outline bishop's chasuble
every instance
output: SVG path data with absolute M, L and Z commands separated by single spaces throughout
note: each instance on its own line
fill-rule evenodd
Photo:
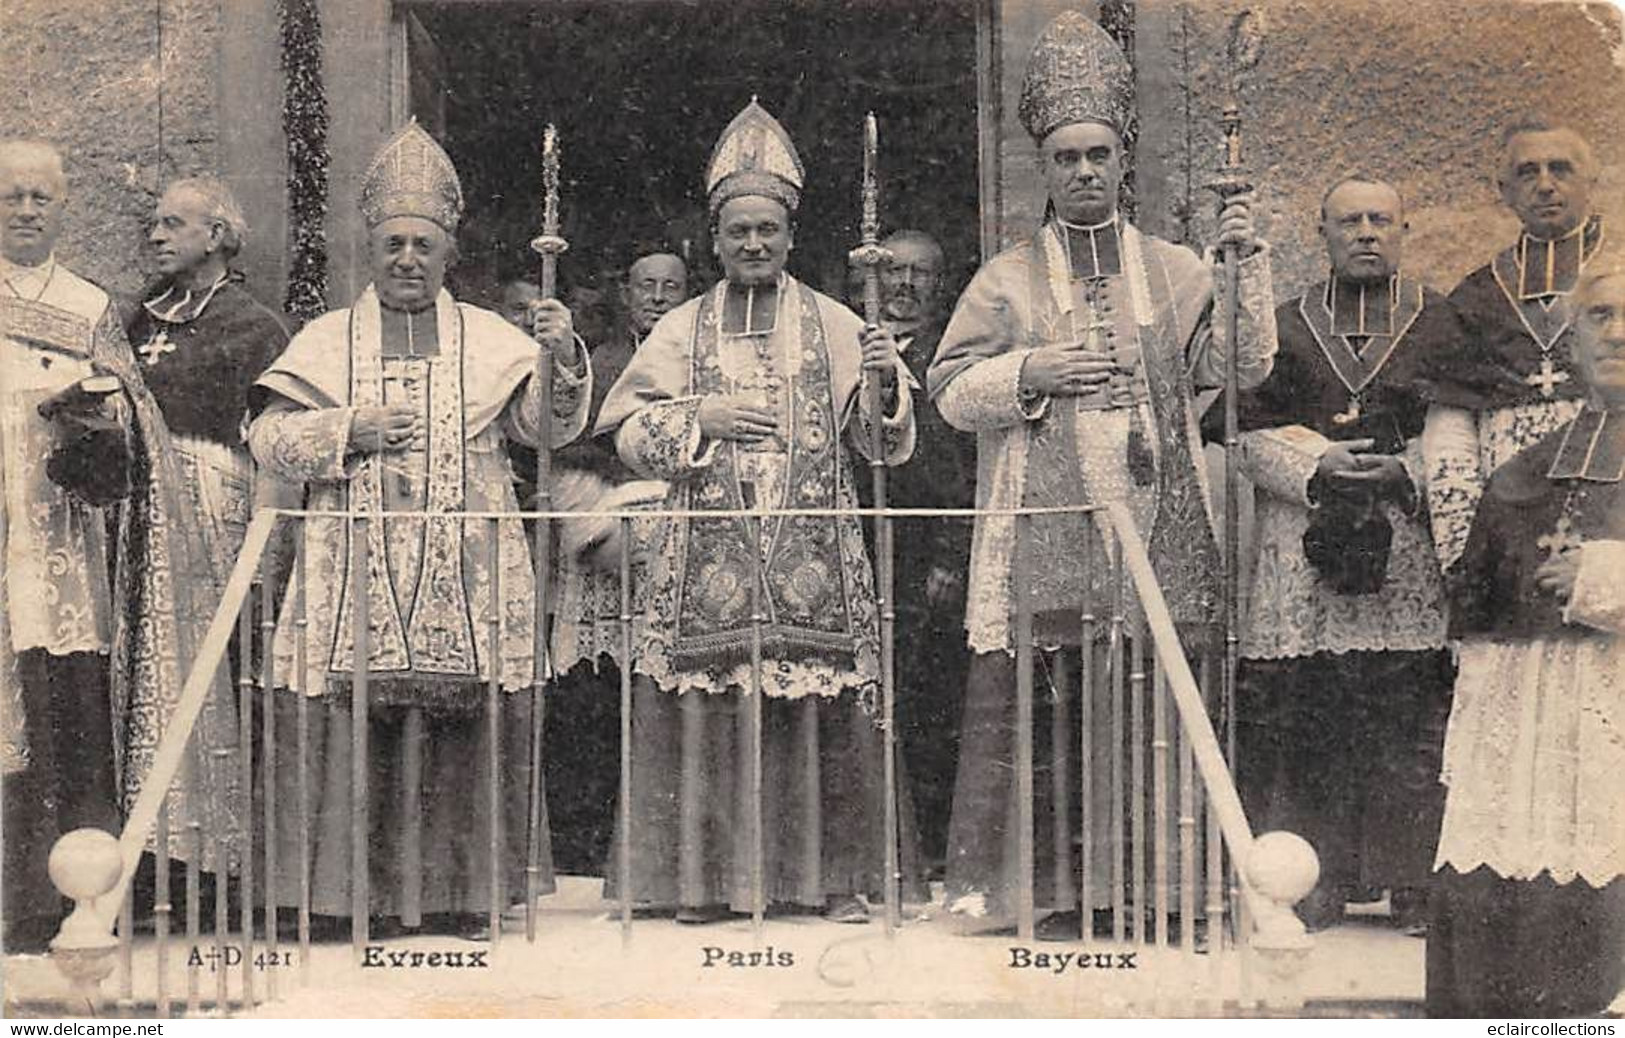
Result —
M 355 660 L 353 612 L 359 584 L 369 600 L 369 767 L 376 775 L 371 790 L 370 911 L 415 925 L 419 913 L 479 913 L 490 907 L 490 866 L 481 858 L 490 840 L 483 710 L 488 679 L 495 675 L 507 693 L 532 685 L 536 636 L 532 561 L 520 518 L 460 518 L 455 512 L 515 513 L 517 506 L 505 437 L 535 445 L 541 421 L 553 422 L 553 443 L 569 443 L 584 426 L 591 376 L 556 365 L 552 404 L 542 400 L 535 378 L 538 345 L 495 314 L 440 294 L 432 308 L 412 316 L 384 310 L 370 285 L 351 308 L 333 311 L 308 324 L 258 382 L 262 407 L 250 427 L 249 444 L 258 462 L 279 478 L 304 485 L 311 510 L 352 511 L 367 518 L 368 571 L 354 570 L 350 523 L 339 517 L 306 519 L 304 557 L 286 593 L 275 634 L 275 684 L 312 700 L 309 765 L 313 789 L 311 905 L 318 914 L 350 915 L 350 677 Z M 498 725 L 502 802 L 498 822 L 503 905 L 523 898 L 527 830 L 529 697 L 501 696 Z M 403 451 L 355 454 L 347 446 L 354 408 L 389 403 L 417 408 L 419 436 Z M 294 804 L 298 770 L 289 741 L 279 742 L 279 807 Z M 414 821 L 402 790 L 421 789 L 421 848 L 404 845 L 403 834 Z M 286 812 L 280 823 L 282 861 L 298 861 L 298 815 Z M 300 890 L 292 869 L 283 869 L 276 897 L 283 905 L 296 905 Z M 292 696 L 281 692 L 276 707 L 285 732 L 298 721 Z M 418 889 L 408 890 L 400 878 L 412 855 L 419 855 Z M 399 511 L 430 512 L 429 518 L 388 518 Z M 551 857 L 543 856 L 544 887 L 551 884 Z M 499 644 L 491 653 L 492 619 Z M 420 774 L 405 771 L 416 758 Z M 420 756 L 405 753 L 414 740 Z
M 749 691 L 753 691 L 751 583 L 758 579 L 761 612 L 763 891 L 767 902 L 827 909 L 835 900 L 883 893 L 884 754 L 874 698 L 880 675 L 879 626 L 872 573 L 858 518 L 703 516 L 648 523 L 648 544 L 638 576 L 634 655 L 632 837 L 632 897 L 641 904 L 690 910 L 752 909 Z M 871 416 L 860 391 L 862 321 L 847 308 L 784 275 L 765 323 L 738 322 L 755 334 L 730 332 L 727 282 L 667 313 L 644 341 L 604 403 L 598 429 L 615 430 L 620 457 L 641 476 L 670 483 L 666 506 L 687 511 L 855 508 L 855 470 L 846 451 L 869 452 L 872 423 L 880 421 L 887 464 L 908 459 L 916 435 L 906 373 L 899 360 L 897 405 L 888 416 Z M 777 415 L 778 433 L 760 444 L 708 440 L 697 418 L 706 395 L 752 393 Z M 913 838 L 905 794 L 901 837 L 905 892 L 911 889 Z
M 1215 291 L 1216 267 L 1185 248 L 1153 238 L 1116 219 L 1098 228 L 1069 228 L 1050 222 L 1028 243 L 999 254 L 980 270 L 960 298 L 929 374 L 929 392 L 951 425 L 978 435 L 977 508 L 995 509 L 1122 502 L 1130 506 L 1176 620 L 1203 623 L 1218 617 L 1217 552 L 1192 389 L 1223 385 L 1223 294 Z M 1033 519 L 1034 598 L 1044 641 L 1074 645 L 1084 598 L 1082 516 Z M 1012 516 L 984 515 L 975 525 L 965 625 L 974 652 L 1010 651 L 1015 524 Z M 1079 340 L 1121 365 L 1111 382 L 1084 396 L 1024 399 L 1018 385 L 1028 349 Z M 1270 267 L 1266 249 L 1241 263 L 1238 370 L 1243 388 L 1258 384 L 1270 370 L 1276 347 Z M 1105 566 L 1093 566 L 1092 594 L 1104 595 Z
M 1220 614 L 1219 555 L 1203 466 L 1194 389 L 1222 383 L 1225 350 L 1223 294 L 1215 291 L 1216 267 L 1185 248 L 1152 238 L 1116 218 L 1091 228 L 1048 223 L 1031 240 L 988 261 L 963 292 L 928 375 L 930 392 L 950 425 L 977 434 L 978 509 L 1125 503 L 1134 517 L 1175 620 L 1189 631 L 1207 631 Z M 982 514 L 974 527 L 965 624 L 971 651 L 948 849 L 947 892 L 953 909 L 971 914 L 1011 914 L 1020 888 L 1014 805 L 1015 693 L 1012 575 L 1017 564 L 1014 516 Z M 1090 533 L 1086 516 L 1062 514 L 1030 519 L 1027 558 L 1035 633 L 1045 647 L 1077 646 L 1086 602 L 1097 616 L 1110 616 L 1109 555 L 1116 545 Z M 1237 370 L 1242 387 L 1254 386 L 1268 374 L 1277 350 L 1268 253 L 1263 249 L 1242 261 Z M 1079 397 L 1024 394 L 1019 381 L 1030 350 L 1072 342 L 1116 363 L 1110 380 Z M 1077 903 L 1069 879 L 1077 869 L 1052 867 L 1053 848 L 1074 846 L 1070 833 L 1038 833 L 1037 902 L 1041 909 L 1069 909 Z M 1097 869 L 1110 860 L 1110 817 L 1125 804 L 1111 802 L 1109 781 L 1095 781 L 1091 844 Z M 1057 654 L 1057 666 L 1104 668 L 1103 639 L 1090 648 Z M 1101 769 L 1123 745 L 1113 746 L 1108 725 L 1095 725 L 1088 750 Z M 1097 908 L 1110 903 L 1109 885 L 1098 875 L 1093 888 Z M 1043 830 L 1054 816 L 1046 802 L 1035 807 Z M 1109 702 L 1092 702 L 1096 717 L 1109 716 Z M 1069 724 L 1058 738 L 1080 738 Z M 1111 682 L 1098 680 L 1095 687 L 1103 696 Z M 1059 711 L 1040 714 L 1051 725 Z

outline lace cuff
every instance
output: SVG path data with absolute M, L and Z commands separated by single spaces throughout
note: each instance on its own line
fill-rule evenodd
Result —
M 1429 409 L 1421 439 L 1423 476 L 1431 517 L 1433 538 L 1441 569 L 1447 571 L 1458 561 L 1465 548 L 1472 518 L 1483 492 L 1483 484 L 1478 461 L 1479 456 L 1476 418 L 1470 411 L 1436 406 Z
M 1306 508 L 1311 506 L 1308 489 L 1322 457 L 1332 444 L 1329 439 L 1304 426 L 1296 425 L 1245 433 L 1240 438 L 1240 462 L 1242 470 L 1255 485 L 1271 495 L 1289 501 Z
M 258 416 L 250 426 L 248 443 L 255 460 L 278 478 L 297 483 L 345 481 L 354 477 L 361 456 L 346 453 L 354 410 L 350 408 L 332 408 L 312 410 L 286 410 L 272 407 Z
M 706 441 L 702 435 L 698 415 L 703 398 L 698 395 L 646 404 L 621 425 L 616 437 L 616 446 L 622 460 L 635 471 L 648 478 L 676 481 L 691 471 L 707 467 L 711 462 L 716 449 L 716 441 Z
M 1269 245 L 1261 243 L 1259 249 L 1239 263 L 1239 292 L 1237 374 L 1239 387 L 1244 390 L 1259 386 L 1271 372 L 1277 349 L 1277 332 Z M 1204 350 L 1192 366 L 1193 381 L 1200 386 L 1222 386 L 1229 345 L 1225 338 L 1229 305 L 1225 289 L 1222 264 L 1210 253 L 1214 281 L 1213 306 Z
M 1625 540 L 1596 540 L 1584 543 L 1580 548 L 1578 573 L 1563 616 L 1565 623 L 1580 624 L 1600 630 L 1615 633 L 1625 633 L 1625 595 L 1621 591 L 1619 576 L 1625 572 Z
M 949 424 L 965 432 L 978 432 L 1016 426 L 1042 417 L 1048 409 L 1048 398 L 1042 395 L 1026 397 L 1020 392 L 1020 378 L 1029 350 L 1012 350 L 974 364 L 948 384 L 938 399 L 939 410 Z

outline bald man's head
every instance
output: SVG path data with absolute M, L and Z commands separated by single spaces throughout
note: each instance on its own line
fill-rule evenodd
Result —
M 66 195 L 66 177 L 61 157 L 54 147 L 43 141 L 20 139 L 0 140 L 0 221 L 0 252 L 9 262 L 35 267 L 49 257 L 60 234 Z
M 1385 280 L 1400 268 L 1405 228 L 1402 198 L 1393 186 L 1379 178 L 1355 175 L 1338 180 L 1324 195 L 1321 210 L 1321 234 L 1326 244 L 1331 267 L 1338 277 L 1360 283 L 1373 283 Z

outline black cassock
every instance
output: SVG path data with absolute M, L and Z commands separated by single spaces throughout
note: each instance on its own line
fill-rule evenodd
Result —
M 1257 534 L 1261 550 L 1285 561 L 1255 574 L 1252 596 L 1277 595 L 1280 602 L 1253 605 L 1243 623 L 1298 627 L 1287 637 L 1246 628 L 1238 684 L 1238 784 L 1255 830 L 1286 829 L 1309 839 L 1321 858 L 1321 882 L 1302 910 L 1310 926 L 1329 925 L 1341 917 L 1343 903 L 1392 889 L 1395 914 L 1419 922 L 1444 793 L 1436 778 L 1450 680 L 1437 575 L 1418 583 L 1417 567 L 1435 567 L 1421 494 L 1409 483 L 1386 502 L 1310 477 L 1307 526 L 1281 522 L 1283 510 L 1301 506 L 1271 499 L 1260 482 Z M 1270 378 L 1239 400 L 1241 432 L 1299 426 L 1332 440 L 1372 439 L 1375 451 L 1403 455 L 1422 430 L 1426 406 L 1414 387 L 1421 358 L 1451 346 L 1460 333 L 1454 314 L 1442 298 L 1406 278 L 1365 288 L 1343 281 L 1322 282 L 1277 309 L 1279 352 Z M 1371 623 L 1389 600 L 1406 601 L 1431 591 L 1432 638 Z M 1222 401 L 1204 415 L 1204 430 L 1215 439 L 1222 428 Z

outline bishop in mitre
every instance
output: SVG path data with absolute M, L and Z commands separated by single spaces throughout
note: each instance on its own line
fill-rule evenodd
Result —
M 662 523 L 647 555 L 646 586 L 636 632 L 631 818 L 633 899 L 651 909 L 675 910 L 679 921 L 701 922 L 752 909 L 748 696 L 762 694 L 764 900 L 786 908 L 821 910 L 840 922 L 866 919 L 865 900 L 884 890 L 883 740 L 878 724 L 879 638 L 874 582 L 858 518 L 792 517 L 749 519 L 720 515 Z M 886 464 L 907 460 L 915 442 L 908 381 L 891 335 L 784 272 L 805 172 L 782 126 L 753 100 L 724 131 L 705 175 L 715 248 L 726 279 L 660 318 L 604 401 L 598 431 L 615 430 L 618 454 L 639 476 L 669 482 L 668 508 L 703 511 L 854 508 L 852 449 L 868 456 L 874 423 L 881 424 Z M 872 413 L 859 390 L 864 377 L 883 380 L 883 414 Z M 752 644 L 760 635 L 763 665 L 752 667 Z M 753 626 L 753 596 L 764 619 Z
M 1236 245 L 1241 252 L 1239 342 L 1224 342 L 1226 298 L 1215 288 L 1219 267 L 1189 249 L 1150 237 L 1125 220 L 1117 205 L 1125 168 L 1124 138 L 1133 117 L 1133 72 L 1106 32 L 1076 11 L 1052 21 L 1035 45 L 1025 72 L 1018 115 L 1036 145 L 1048 195 L 1047 217 L 1032 239 L 993 258 L 976 274 L 959 301 L 928 373 L 929 391 L 948 423 L 978 436 L 978 509 L 1121 503 L 1131 512 L 1176 623 L 1194 646 L 1220 614 L 1219 555 L 1198 433 L 1194 390 L 1222 385 L 1226 353 L 1234 348 L 1243 388 L 1268 375 L 1276 346 L 1268 253 L 1254 237 L 1247 195 L 1231 198 L 1219 218 L 1219 243 Z M 1014 788 L 1015 700 L 1014 569 L 1026 565 L 1038 640 L 1057 652 L 1053 665 L 1076 674 L 1083 613 L 1098 617 L 1096 649 L 1103 647 L 1112 613 L 1108 560 L 1116 551 L 1078 515 L 1042 515 L 1031 520 L 1026 557 L 1019 557 L 1013 516 L 980 515 L 973 535 L 966 622 L 972 652 L 948 849 L 947 890 L 954 907 L 973 915 L 1009 913 L 1018 886 Z M 1085 650 L 1082 660 L 1098 671 L 1089 757 L 1099 770 L 1093 785 L 1093 909 L 1111 904 L 1112 854 L 1108 769 L 1114 748 L 1102 653 Z M 1037 867 L 1039 909 L 1059 909 L 1041 934 L 1078 938 L 1075 893 L 1047 861 Z M 1048 807 L 1040 809 L 1040 850 L 1073 845 L 1064 831 L 1051 839 Z
M 591 371 L 567 309 L 555 301 L 536 304 L 533 341 L 495 313 L 454 300 L 442 286 L 464 201 L 456 171 L 438 144 L 414 122 L 385 144 L 363 177 L 359 206 L 367 228 L 372 280 L 352 306 L 327 313 L 303 329 L 259 380 L 249 441 L 257 461 L 281 478 L 304 485 L 311 509 L 353 512 L 367 519 L 368 572 L 352 569 L 356 525 L 338 517 L 307 519 L 302 560 L 285 598 L 273 645 L 281 731 L 294 732 L 294 695 L 309 696 L 313 795 L 312 911 L 335 917 L 351 913 L 351 673 L 363 664 L 370 674 L 368 733 L 370 912 L 382 924 L 466 932 L 491 905 L 489 850 L 493 824 L 498 828 L 502 906 L 523 899 L 526 839 L 528 698 L 512 695 L 532 685 L 536 634 L 532 561 L 520 518 L 464 519 L 452 513 L 517 511 L 505 440 L 535 445 L 547 421 L 555 444 L 569 443 L 585 426 Z M 486 682 L 499 679 L 501 815 L 490 817 L 483 712 Z M 297 861 L 295 743 L 285 738 L 278 747 L 283 863 Z M 353 638 L 359 582 L 364 582 L 370 632 L 365 660 L 357 660 Z M 295 904 L 297 878 L 284 866 L 278 893 L 282 904 Z M 541 366 L 554 366 L 553 398 L 543 399 Z M 399 511 L 431 513 L 431 518 L 388 518 Z

